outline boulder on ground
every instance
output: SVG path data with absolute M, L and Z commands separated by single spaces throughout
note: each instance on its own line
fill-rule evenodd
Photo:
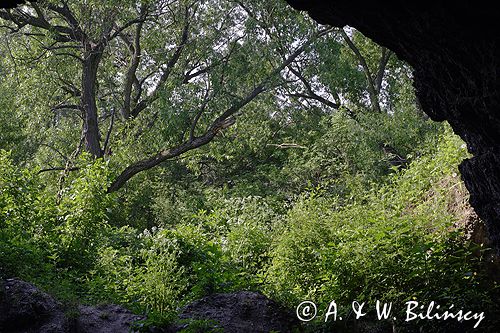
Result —
M 181 312 L 180 319 L 205 320 L 209 320 L 214 322 L 221 328 L 224 333 L 245 333 L 292 332 L 300 325 L 294 313 L 287 310 L 276 302 L 259 293 L 246 291 L 233 293 L 215 294 L 205 297 L 186 306 Z
M 129 333 L 132 323 L 143 318 L 117 305 L 104 305 L 96 307 L 80 305 L 71 312 L 64 308 L 62 304 L 46 293 L 40 290 L 31 284 L 17 279 L 7 279 L 0 287 L 0 332 L 5 333 L 67 333 L 71 332 L 86 333 Z

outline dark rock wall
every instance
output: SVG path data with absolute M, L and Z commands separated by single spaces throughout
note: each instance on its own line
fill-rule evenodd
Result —
M 18 5 L 26 3 L 26 0 L 5 0 L 1 2 L 0 3 L 0 8 L 13 8 Z
M 417 95 L 425 112 L 435 121 L 447 120 L 467 144 L 469 150 L 474 156 L 459 165 L 462 177 L 470 193 L 470 203 L 486 223 L 490 238 L 500 248 L 500 83 L 500 13 L 493 2 L 481 1 L 398 1 L 371 1 L 349 0 L 345 1 L 287 0 L 296 9 L 305 10 L 318 22 L 340 27 L 347 25 L 354 27 L 378 43 L 392 49 L 398 56 L 414 67 L 414 83 Z

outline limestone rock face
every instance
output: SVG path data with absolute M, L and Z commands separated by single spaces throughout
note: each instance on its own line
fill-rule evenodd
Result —
M 469 150 L 474 156 L 459 165 L 462 177 L 470 193 L 470 202 L 487 226 L 490 238 L 500 249 L 500 42 L 500 21 L 491 1 L 393 1 L 373 0 L 369 1 L 353 0 L 344 1 L 310 0 L 286 0 L 296 9 L 305 10 L 318 22 L 340 27 L 347 25 L 354 27 L 381 45 L 388 47 L 414 68 L 414 83 L 417 95 L 425 112 L 435 121 L 447 120 L 456 132 L 467 144 Z

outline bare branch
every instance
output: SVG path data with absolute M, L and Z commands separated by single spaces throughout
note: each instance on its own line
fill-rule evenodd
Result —
M 38 173 L 39 174 L 46 173 L 44 172 L 59 171 L 63 171 L 68 172 L 77 171 L 81 169 L 78 167 L 68 167 L 70 168 L 64 167 L 51 167 L 53 168 L 48 168 L 39 170 Z
M 133 86 L 138 80 L 136 74 L 140 62 L 141 50 L 141 46 L 140 42 L 142 27 L 143 27 L 144 19 L 137 24 L 135 31 L 135 34 L 133 42 L 129 42 L 123 34 L 120 34 L 121 38 L 128 44 L 131 55 L 130 65 L 127 72 L 125 79 L 124 90 L 123 94 L 124 101 L 123 105 L 122 114 L 125 119 L 129 118 L 130 114 L 132 95 L 132 90 Z M 140 10 L 141 14 L 141 18 L 145 18 L 146 12 L 145 6 L 143 4 Z
M 189 137 L 189 141 L 193 140 L 195 136 L 195 131 L 197 124 L 203 113 L 204 113 L 209 101 L 210 89 L 210 85 L 208 82 L 203 102 L 191 125 Z
M 65 110 L 67 109 L 72 110 L 84 111 L 83 107 L 81 105 L 65 104 L 61 104 L 56 106 L 55 106 L 51 108 L 52 111 Z
M 40 9 L 36 10 L 37 5 L 34 3 L 34 8 L 38 16 L 34 16 L 24 11 L 19 8 L 12 10 L 0 10 L 0 18 L 11 22 L 17 25 L 17 31 L 28 25 L 46 30 L 51 32 L 52 36 L 55 41 L 62 42 L 77 41 L 74 31 L 68 27 L 57 25 L 53 25 L 48 22 Z
M 61 87 L 61 89 L 73 97 L 80 97 L 81 95 L 81 90 L 76 87 L 73 83 L 60 77 L 59 76 L 59 80 L 64 84 Z
M 294 148 L 301 149 L 307 149 L 307 147 L 292 143 L 284 143 L 280 144 L 268 144 L 265 146 L 273 146 L 280 149 Z
M 387 65 L 389 61 L 392 54 L 392 52 L 383 46 L 381 49 L 382 52 L 378 68 L 377 73 L 374 84 L 376 90 L 379 95 L 382 87 L 382 85 L 383 79 Z
M 115 114 L 115 110 L 113 109 L 111 113 L 110 125 L 108 129 L 103 147 L 103 150 L 104 154 L 108 153 L 108 149 L 110 137 L 113 129 L 114 123 Z
M 129 21 L 122 26 L 120 27 L 116 27 L 114 33 L 110 35 L 107 39 L 109 41 L 113 40 L 115 38 L 120 35 L 123 31 L 135 24 L 142 24 L 146 21 L 146 17 L 145 15 L 143 16 L 141 15 L 140 17 L 133 19 Z
M 50 149 L 55 152 L 59 155 L 66 161 L 68 160 L 68 157 L 61 152 L 60 150 L 49 144 L 43 143 L 38 144 L 41 146 L 44 146 Z
M 47 8 L 57 13 L 65 20 L 69 27 L 68 28 L 64 27 L 64 31 L 60 31 L 70 36 L 72 40 L 83 42 L 83 41 L 88 39 L 88 37 L 80 26 L 80 25 L 75 16 L 72 12 L 68 5 L 66 1 L 62 1 L 62 6 L 58 6 L 53 4 L 47 4 Z

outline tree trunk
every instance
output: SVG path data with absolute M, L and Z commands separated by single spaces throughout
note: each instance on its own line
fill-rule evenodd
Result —
M 103 156 L 103 152 L 100 143 L 100 134 L 98 124 L 98 112 L 96 102 L 96 93 L 97 73 L 98 67 L 102 54 L 102 50 L 95 47 L 89 47 L 88 51 L 85 52 L 83 64 L 82 79 L 82 92 L 81 99 L 84 112 L 83 118 L 84 120 L 84 137 L 86 150 L 96 158 L 99 158 Z

